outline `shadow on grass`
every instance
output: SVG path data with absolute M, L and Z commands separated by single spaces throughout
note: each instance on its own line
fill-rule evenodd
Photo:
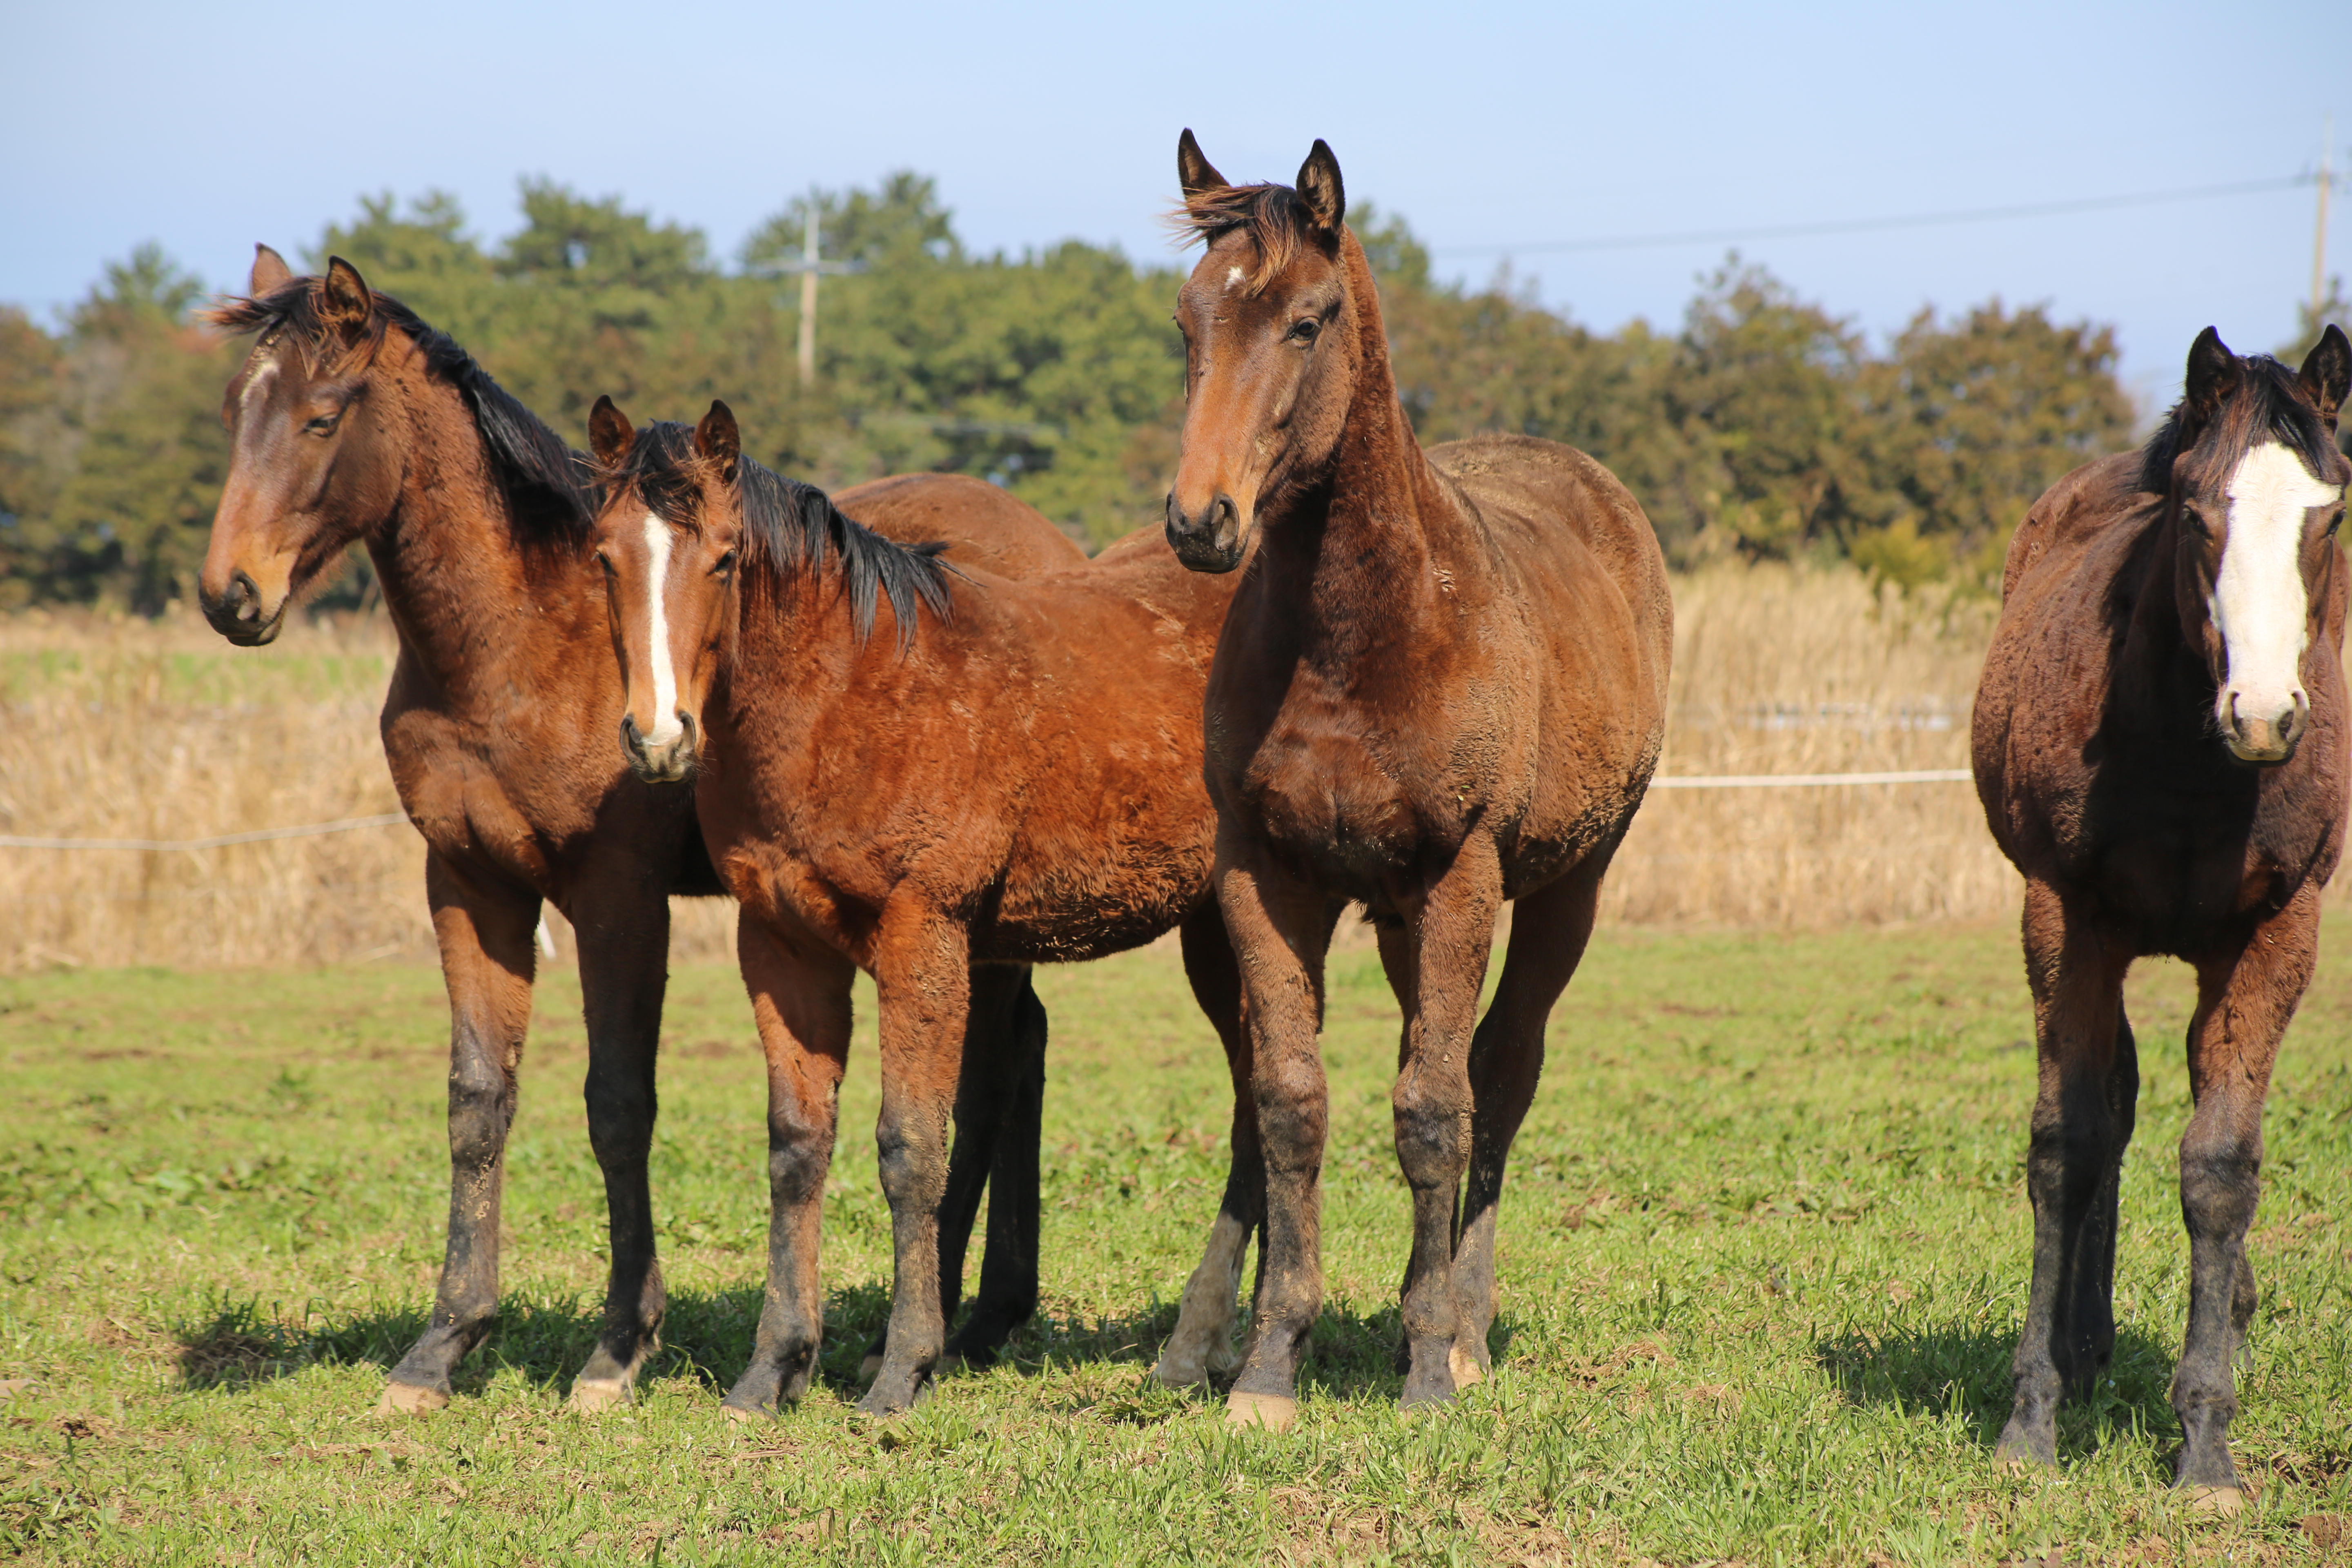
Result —
M 1851 1330 L 1815 1341 L 1816 1361 L 1846 1402 L 1858 1405 L 1886 1405 L 1906 1414 L 1960 1414 L 1988 1449 L 1996 1442 L 2012 1405 L 2011 1366 L 2018 1330 L 1979 1326 L 1929 1325 L 1898 1331 Z M 2059 1447 L 2062 1459 L 2088 1454 L 2125 1433 L 2177 1435 L 2178 1424 L 2168 1401 L 2173 1352 L 2144 1331 L 2128 1323 L 2121 1325 L 2107 1373 L 2087 1397 L 2070 1398 L 2060 1412 Z
M 323 1314 L 314 1301 L 297 1312 L 224 1297 L 204 1318 L 183 1324 L 176 1332 L 183 1385 L 194 1389 L 247 1389 L 317 1365 L 374 1366 L 388 1373 L 425 1329 L 426 1304 L 374 1307 L 345 1316 Z M 478 1395 L 501 1374 L 513 1373 L 556 1395 L 564 1392 L 595 1349 L 602 1310 L 593 1298 L 509 1296 L 485 1344 L 454 1374 L 453 1392 Z M 644 1369 L 643 1381 L 688 1377 L 721 1394 L 749 1363 L 763 1292 L 749 1285 L 718 1291 L 680 1291 L 670 1298 L 659 1351 Z M 1028 1377 L 1087 1363 L 1151 1367 L 1176 1323 L 1177 1304 L 1157 1302 L 1139 1313 L 1087 1321 L 1040 1312 L 1014 1331 L 1002 1351 L 1002 1361 Z M 1314 1323 L 1301 1384 L 1340 1400 L 1397 1399 L 1403 1383 L 1394 1362 L 1402 1329 L 1395 1307 L 1358 1314 L 1326 1308 Z M 836 1290 L 828 1300 L 817 1381 L 847 1401 L 856 1399 L 866 1349 L 888 1321 L 887 1287 L 869 1282 Z M 1499 1322 L 1494 1339 L 1500 1357 L 1511 1331 Z

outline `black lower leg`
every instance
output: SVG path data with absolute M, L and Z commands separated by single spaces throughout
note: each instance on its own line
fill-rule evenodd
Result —
M 977 1367 L 992 1364 L 1012 1331 L 1034 1313 L 1038 1296 L 1042 1112 L 1048 1022 L 1044 1005 L 1025 978 L 1012 1007 L 1011 1042 L 1019 1066 L 1003 1102 L 1002 1120 L 988 1175 L 988 1225 L 979 1285 L 970 1318 L 949 1343 L 949 1352 Z M 942 1301 L 948 1302 L 951 1289 L 942 1274 Z
M 499 1288 L 499 1256 L 504 1147 L 515 1108 L 515 1084 L 499 1049 L 488 1047 L 461 1025 L 454 1039 L 448 1093 L 448 1122 L 452 1173 L 449 1222 L 445 1260 L 428 1327 L 391 1373 L 391 1383 L 446 1397 L 457 1365 L 486 1339 L 495 1320 Z

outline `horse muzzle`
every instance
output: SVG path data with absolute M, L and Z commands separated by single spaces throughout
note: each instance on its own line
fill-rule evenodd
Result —
M 2242 763 L 2273 766 L 2291 760 L 2310 722 L 2307 697 L 2300 690 L 2294 693 L 2291 707 L 2269 717 L 2250 716 L 2240 710 L 2237 693 L 2231 693 L 2223 704 L 2223 739 L 2231 754 Z
M 233 645 L 255 647 L 273 641 L 282 628 L 290 595 L 283 595 L 274 607 L 265 607 L 263 593 L 248 573 L 240 568 L 233 573 L 227 585 L 217 595 L 199 591 L 200 605 L 209 625 Z
M 1242 562 L 1246 531 L 1238 506 L 1231 496 L 1222 491 L 1199 514 L 1188 514 L 1172 490 L 1167 500 L 1166 531 L 1169 543 L 1181 563 L 1192 571 L 1220 574 L 1233 571 Z
M 633 716 L 625 715 L 621 724 L 621 748 L 633 772 L 641 781 L 652 784 L 679 783 L 692 776 L 698 758 L 698 731 L 693 716 L 678 711 L 679 730 L 675 735 L 659 739 L 650 738 L 638 729 Z

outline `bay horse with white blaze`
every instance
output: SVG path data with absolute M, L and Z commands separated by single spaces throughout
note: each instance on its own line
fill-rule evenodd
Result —
M 1296 1371 L 1320 1300 L 1319 1173 L 1328 1111 L 1318 1039 L 1328 941 L 1345 901 L 1366 904 L 1405 1018 L 1393 1103 L 1396 1148 L 1412 1195 L 1412 1246 L 1402 1292 L 1404 1406 L 1444 1401 L 1488 1369 L 1497 1205 L 1508 1148 L 1536 1090 L 1549 1014 L 1583 954 L 1604 870 L 1644 795 L 1662 742 L 1673 624 L 1664 562 L 1643 511 L 1606 469 L 1570 447 L 1514 436 L 1478 437 L 1423 452 L 1394 388 L 1375 282 L 1360 245 L 1346 228 L 1340 170 L 1318 140 L 1292 186 L 1229 184 L 1185 131 L 1178 145 L 1183 226 L 1207 247 L 1179 296 L 1189 394 L 1166 532 L 1181 559 L 1201 572 L 1231 572 L 1259 536 L 1218 647 L 1205 700 L 1207 770 L 1218 816 L 1215 888 L 1242 973 L 1266 1186 L 1266 1234 L 1254 1342 L 1229 1400 L 1229 1419 L 1283 1427 L 1294 1417 Z M 1516 900 L 1514 926 L 1494 1003 L 1475 1016 L 1499 910 Z
M 646 1167 L 656 1112 L 655 1062 L 666 981 L 669 894 L 721 894 L 697 833 L 689 792 L 645 785 L 611 754 L 623 701 L 610 655 L 603 577 L 587 545 L 593 494 L 575 455 L 458 347 L 336 258 L 324 278 L 297 278 L 269 247 L 258 246 L 248 294 L 212 313 L 215 324 L 260 335 L 224 400 L 232 462 L 198 584 L 207 618 L 236 645 L 271 642 L 295 600 L 357 540 L 371 552 L 400 647 L 381 728 L 402 805 L 427 842 L 426 884 L 453 1014 L 447 1114 L 452 1168 L 447 1253 L 428 1328 L 390 1376 L 385 1407 L 419 1413 L 446 1404 L 454 1368 L 488 1332 L 496 1309 L 503 1155 L 530 1014 L 541 900 L 563 910 L 576 932 L 590 1053 L 585 1091 L 588 1130 L 607 1187 L 612 1258 L 603 1331 L 572 1392 L 575 1408 L 625 1401 L 666 1310 Z M 1012 575 L 1083 563 L 1082 553 L 1035 511 L 976 479 L 918 475 L 848 492 L 879 530 L 956 541 L 958 553 Z M 993 1205 L 979 1323 L 1012 1327 L 1035 1298 L 1034 1094 L 1019 1104 L 1033 1120 L 996 1145 L 1013 1169 L 994 1184 L 1009 1227 L 1000 1236 Z M 1045 1019 L 1023 975 L 1001 970 L 976 1019 L 976 1057 L 1015 1060 L 1041 1054 Z M 968 1224 L 985 1170 L 960 1138 L 955 1207 Z M 964 1232 L 950 1226 L 948 1278 L 960 1275 Z M 1017 1222 L 1026 1137 L 1026 1237 Z
M 2183 396 L 2145 450 L 2089 463 L 2061 479 L 2031 508 L 2008 552 L 2000 619 L 1976 700 L 1972 754 L 1990 829 L 2026 880 L 2022 941 L 2035 1010 L 2040 1073 L 2026 1171 L 2035 1225 L 2031 1292 L 2014 1363 L 2014 1404 L 1998 1448 L 2010 1460 L 2054 1464 L 2056 1408 L 2066 1393 L 2092 1388 L 2111 1359 L 2119 1168 L 2133 1129 L 2139 1073 L 2122 984 L 2136 957 L 2175 954 L 2195 966 L 2199 994 L 2186 1044 L 2194 1109 L 2179 1150 L 2182 1211 L 2190 1243 L 2189 1321 L 2170 1396 L 2184 1432 L 2174 1480 L 2217 1510 L 2237 1507 L 2241 1484 L 2227 1442 L 2238 1405 L 2230 1365 L 2258 1302 L 2245 1241 L 2258 1198 L 2263 1101 L 2279 1044 L 2315 964 L 2321 895 L 2341 852 L 2347 806 L 2346 689 L 2341 659 L 2347 586 L 2337 531 L 2351 469 L 2334 438 L 2352 366 L 2352 344 L 2332 325 L 2295 374 L 2267 356 L 2235 357 L 2209 327 L 2189 350 Z
M 1238 1061 L 1238 983 L 1207 888 L 1213 822 L 1201 778 L 1200 689 L 1231 589 L 1187 574 L 1156 539 L 1079 570 L 1016 582 L 877 538 L 843 516 L 826 497 L 745 458 L 732 413 L 716 403 L 698 426 L 631 424 L 600 398 L 589 431 L 608 491 L 596 528 L 627 699 L 624 749 L 641 777 L 695 777 L 698 816 L 714 866 L 740 900 L 740 957 L 770 1065 L 771 1283 L 751 1360 L 725 1402 L 739 1418 L 778 1410 L 804 1393 L 822 1339 L 821 1220 L 857 969 L 875 977 L 883 1099 L 876 1136 L 894 1231 L 894 1288 L 886 1357 L 860 1407 L 885 1415 L 911 1407 L 941 1354 L 935 1239 L 950 1096 L 983 1104 L 992 1087 L 961 1057 L 975 977 L 993 966 L 1082 960 L 1135 946 L 1180 926 L 1194 994 Z M 1255 1225 L 1259 1189 L 1245 1094 L 1237 1093 L 1234 1162 L 1219 1236 Z

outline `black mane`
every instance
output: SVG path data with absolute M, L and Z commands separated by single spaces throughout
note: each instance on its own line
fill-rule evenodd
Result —
M 842 513 L 823 490 L 783 477 L 748 458 L 740 458 L 737 483 L 744 526 L 743 564 L 748 577 L 774 587 L 803 565 L 821 574 L 832 561 L 843 578 L 859 642 L 870 639 L 880 598 L 891 603 L 901 652 L 911 645 L 920 605 L 943 621 L 951 619 L 950 578 L 961 574 L 941 558 L 946 541 L 907 546 L 883 537 Z M 626 456 L 601 477 L 611 487 L 633 486 L 650 509 L 667 521 L 687 522 L 698 470 L 706 461 L 694 452 L 692 426 L 660 420 L 639 428 Z
M 2194 449 L 2210 426 L 2222 437 L 2213 461 L 2231 465 L 2264 439 L 2275 439 L 2294 452 L 2315 479 L 2328 475 L 2337 450 L 2335 439 L 2304 390 L 2296 372 L 2271 356 L 2256 353 L 2240 359 L 2240 383 L 2214 417 L 2199 419 L 2185 397 L 2169 411 L 2145 448 L 2139 485 L 2144 492 L 2164 496 L 2173 489 L 2173 466 L 2184 449 Z
M 515 518 L 529 536 L 583 542 L 592 529 L 597 500 L 587 458 L 571 450 L 547 425 L 501 386 L 452 337 L 434 328 L 394 298 L 372 290 L 373 308 L 368 338 L 351 353 L 353 358 L 372 358 L 386 328 L 396 327 L 413 340 L 430 374 L 453 384 L 467 405 Z M 205 320 L 232 331 L 287 332 L 293 336 L 313 367 L 346 352 L 319 311 L 317 279 L 300 277 L 259 298 L 236 298 L 205 313 Z

